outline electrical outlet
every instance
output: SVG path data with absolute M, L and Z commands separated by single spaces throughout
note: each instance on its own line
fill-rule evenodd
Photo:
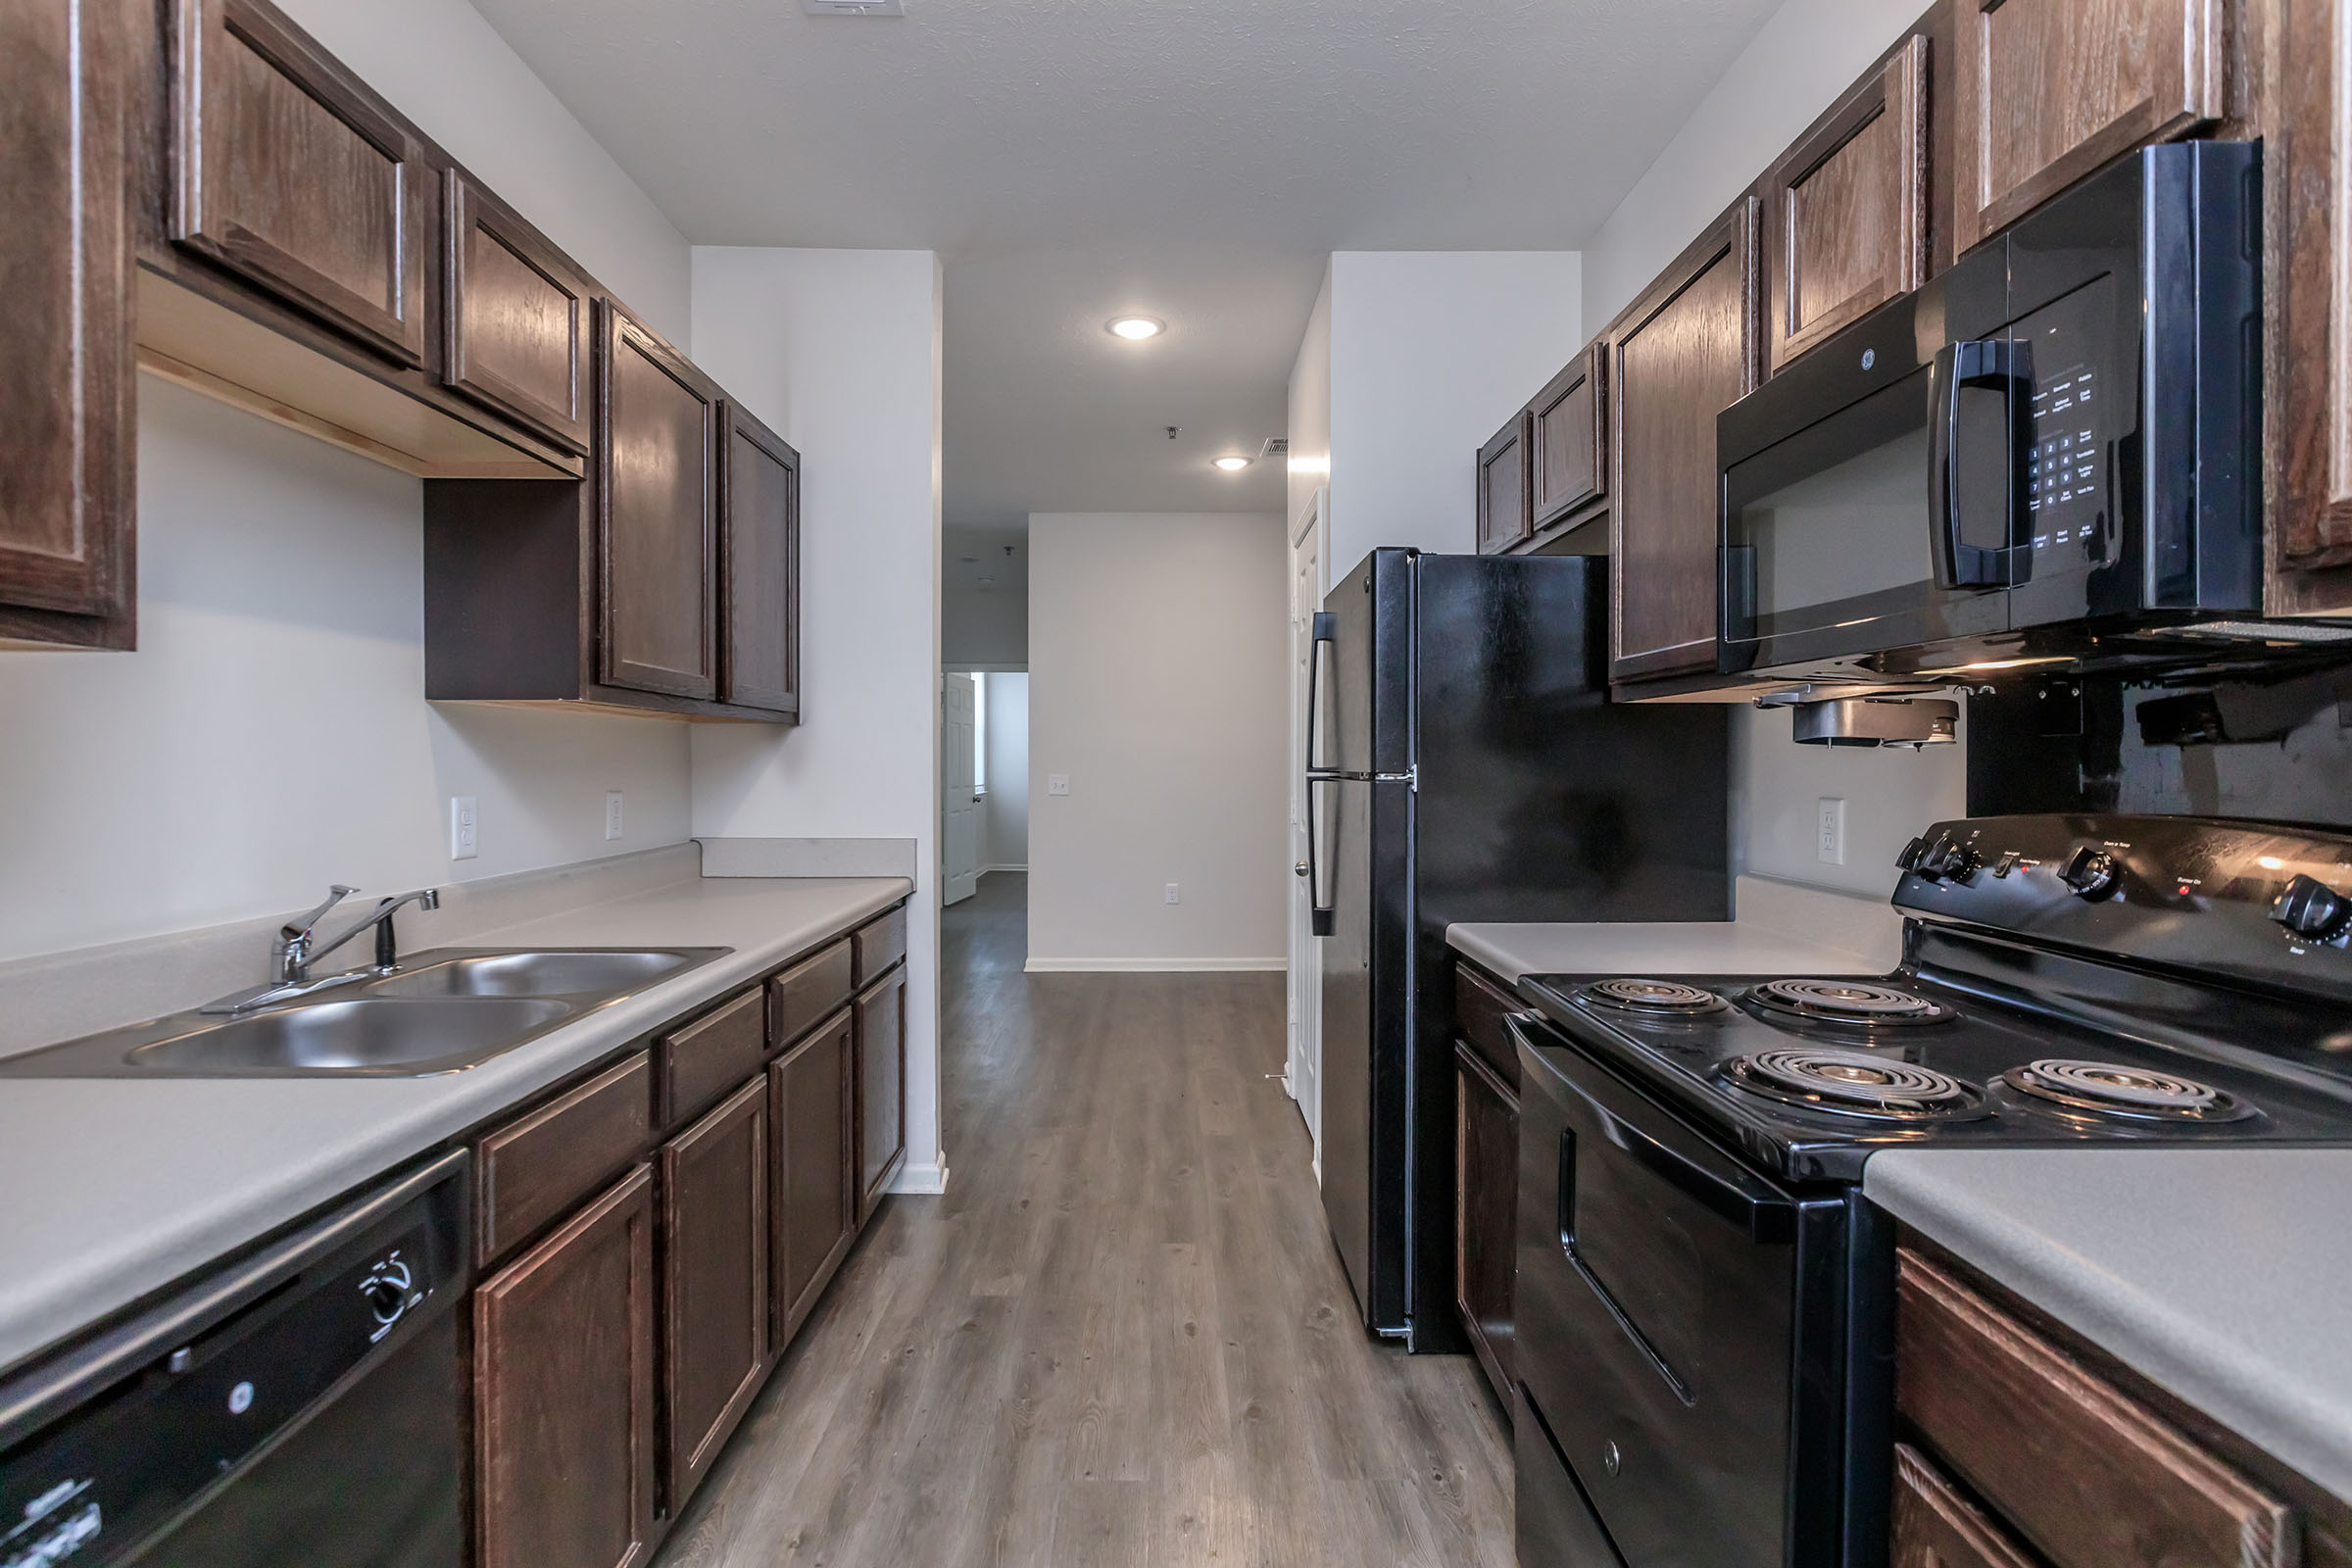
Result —
M 1825 798 L 1818 799 L 1817 842 L 1816 851 L 1818 861 L 1840 866 L 1845 863 L 1846 802 L 1841 798 Z
M 449 808 L 449 856 L 452 860 L 476 858 L 478 854 L 478 810 L 476 797 L 450 797 Z
M 1069 775 L 1055 773 L 1048 775 L 1047 793 L 1051 796 L 1068 796 L 1070 792 Z
M 1171 882 L 1165 885 L 1164 894 L 1164 904 L 1171 906 L 1180 904 L 1179 884 Z
M 622 839 L 624 830 L 624 791 L 611 790 L 605 793 L 605 821 L 604 838 L 610 842 Z

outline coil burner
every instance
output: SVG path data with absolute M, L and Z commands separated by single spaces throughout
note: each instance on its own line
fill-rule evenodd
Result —
M 2150 1069 L 2076 1059 L 2041 1059 L 2004 1073 L 2001 1080 L 2011 1088 L 2075 1114 L 2167 1122 L 2229 1122 L 2254 1115 L 2253 1109 L 2230 1094 L 2204 1084 Z
M 1800 1049 L 1772 1050 L 1736 1059 L 1723 1070 L 1740 1089 L 1813 1109 L 1863 1118 L 1907 1122 L 1984 1115 L 1983 1097 L 1968 1085 L 1944 1073 L 1908 1061 L 1859 1052 Z
M 1725 1010 L 1728 1004 L 1716 994 L 1685 983 L 1640 978 L 1616 978 L 1582 987 L 1576 996 L 1588 1005 L 1653 1018 L 1694 1017 Z
M 1914 1026 L 1946 1022 L 1957 1015 L 1952 1008 L 1913 994 L 1879 984 L 1858 981 L 1791 978 L 1764 982 L 1748 992 L 1749 1001 L 1759 1011 L 1774 1019 L 1867 1028 Z

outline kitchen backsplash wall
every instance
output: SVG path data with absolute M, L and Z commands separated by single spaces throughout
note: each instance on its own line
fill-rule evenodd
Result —
M 1967 716 L 1959 744 L 1917 750 L 1848 750 L 1796 744 L 1790 737 L 1791 719 L 1787 710 L 1749 709 L 1737 714 L 1733 730 L 1735 863 L 1746 874 L 1884 899 L 1898 879 L 1893 859 L 1909 839 L 1932 821 L 1965 815 L 1968 808 Z M 1826 860 L 1820 849 L 1821 801 L 1840 802 L 1844 826 L 1841 858 Z

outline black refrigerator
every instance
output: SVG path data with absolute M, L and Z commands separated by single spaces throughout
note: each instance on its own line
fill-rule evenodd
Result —
M 1728 710 L 1708 704 L 1612 704 L 1607 684 L 1607 557 L 1455 557 L 1381 548 L 1334 585 L 1314 622 L 1307 713 L 1307 866 L 1321 974 L 1320 1150 L 1326 1216 L 1368 1330 L 1423 1352 L 1464 1349 L 1453 1286 L 1455 1094 L 1447 925 L 1453 922 L 1718 920 L 1730 917 Z

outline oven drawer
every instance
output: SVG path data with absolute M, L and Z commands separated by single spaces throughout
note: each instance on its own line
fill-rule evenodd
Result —
M 1517 1390 L 1513 1419 L 1514 1466 L 1514 1541 L 1518 1568 L 1623 1568 L 1623 1559 L 1616 1553 L 1552 1438 L 1548 1421 L 1525 1387 Z
M 1515 1369 L 1630 1568 L 1833 1562 L 1839 1548 L 1839 1361 L 1822 1350 L 1838 1339 L 1842 1294 L 1808 1300 L 1814 1317 L 1799 1336 L 1799 1282 L 1842 1277 L 1843 1203 L 1802 1202 L 1765 1181 L 1539 1026 L 1513 1018 L 1522 1075 Z

